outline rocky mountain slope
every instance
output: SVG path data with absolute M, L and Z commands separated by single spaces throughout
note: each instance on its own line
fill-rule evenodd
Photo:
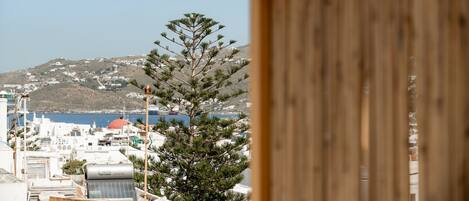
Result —
M 128 84 L 129 80 L 135 79 L 142 83 L 151 83 L 151 79 L 144 74 L 143 67 L 145 60 L 145 56 L 128 56 L 124 57 L 86 59 L 78 60 L 70 60 L 62 58 L 55 59 L 30 69 L 0 74 L 0 90 L 8 91 L 25 92 L 29 93 L 31 98 L 31 111 L 59 112 L 81 112 L 98 111 L 115 112 L 123 109 L 139 111 L 143 109 L 143 96 L 142 91 L 133 86 Z M 216 108 L 217 112 L 223 113 L 228 112 L 247 112 L 249 103 L 246 95 L 242 95 Z M 249 47 L 245 46 L 239 48 L 241 51 L 237 58 L 247 58 L 249 51 Z M 248 85 L 247 80 L 234 87 L 247 89 Z M 240 72 L 235 76 L 244 76 L 248 71 L 248 66 Z

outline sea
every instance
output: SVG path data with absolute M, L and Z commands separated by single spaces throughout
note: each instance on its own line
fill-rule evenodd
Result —
M 84 124 L 91 125 L 95 123 L 97 127 L 102 128 L 107 127 L 108 124 L 114 120 L 121 118 L 123 114 L 113 113 L 44 113 L 36 113 L 36 118 L 40 118 L 44 115 L 44 118 L 49 118 L 53 122 L 59 122 L 80 124 Z M 161 118 L 167 121 L 170 121 L 174 119 L 181 121 L 188 125 L 189 118 L 185 115 L 149 115 L 149 124 L 154 124 L 158 123 Z M 125 114 L 125 119 L 133 123 L 140 119 L 143 122 L 145 122 L 145 114 L 138 113 L 132 114 Z M 214 114 L 213 117 L 224 118 L 235 118 L 239 115 L 231 114 Z M 27 115 L 27 120 L 32 121 L 34 112 Z M 9 126 L 11 122 L 13 115 L 8 115 Z M 18 122 L 19 125 L 23 125 L 23 120 L 21 117 Z

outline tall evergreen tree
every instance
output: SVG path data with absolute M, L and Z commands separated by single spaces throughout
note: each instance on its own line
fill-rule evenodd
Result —
M 242 115 L 235 119 L 229 119 L 211 118 L 209 114 L 213 104 L 219 104 L 247 92 L 235 85 L 249 77 L 245 74 L 241 74 L 240 70 L 247 66 L 250 61 L 246 59 L 234 57 L 239 53 L 238 49 L 231 47 L 237 42 L 233 40 L 225 41 L 224 36 L 217 33 L 225 27 L 218 22 L 201 14 L 195 13 L 188 13 L 183 18 L 170 21 L 166 26 L 170 33 L 161 32 L 161 37 L 172 45 L 168 46 L 159 41 L 153 43 L 158 47 L 148 54 L 145 69 L 146 74 L 154 80 L 152 84 L 154 97 L 158 100 L 159 105 L 170 108 L 179 107 L 185 115 L 189 116 L 189 123 L 174 121 L 169 122 L 161 121 L 155 126 L 155 130 L 167 137 L 163 146 L 156 150 L 159 159 L 150 164 L 150 169 L 155 175 L 149 178 L 150 192 L 157 194 L 161 191 L 169 200 L 244 200 L 243 196 L 234 194 L 230 190 L 243 179 L 242 173 L 248 166 L 248 159 L 241 153 L 243 148 L 248 144 L 248 138 L 241 134 L 249 128 L 248 124 L 241 120 L 247 117 Z M 143 90 L 145 85 L 136 81 L 130 82 Z

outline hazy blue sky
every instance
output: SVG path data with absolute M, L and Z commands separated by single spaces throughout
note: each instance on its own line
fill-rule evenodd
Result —
M 153 42 L 160 38 L 159 33 L 165 30 L 165 24 L 170 20 L 178 18 L 187 12 L 200 12 L 228 26 L 223 33 L 227 39 L 239 40 L 238 45 L 246 45 L 249 40 L 249 5 L 248 0 L 0 0 L 0 72 L 2 72 L 35 66 L 54 58 L 63 57 L 71 59 L 77 59 L 145 54 L 154 47 Z

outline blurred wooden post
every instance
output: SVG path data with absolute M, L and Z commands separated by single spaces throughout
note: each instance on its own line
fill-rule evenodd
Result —
M 410 17 L 411 5 L 409 0 L 386 0 L 378 1 L 370 0 L 367 3 L 367 25 L 369 33 L 368 43 L 368 54 L 365 60 L 370 70 L 370 158 L 369 181 L 369 199 L 373 201 L 377 200 L 384 201 L 409 201 L 409 148 L 408 91 L 408 67 L 411 60 L 412 40 L 411 31 L 412 21 Z
M 271 84 L 270 80 L 271 56 L 271 4 L 271 0 L 251 0 L 251 25 L 252 35 L 251 33 L 252 46 L 251 55 L 253 59 L 251 65 L 254 66 L 250 68 L 251 80 L 251 99 L 253 104 L 252 109 L 252 123 L 253 127 L 252 144 L 252 171 L 253 187 L 252 200 L 261 201 L 271 201 L 271 180 L 270 176 L 271 168 L 270 157 L 271 159 L 270 146 L 270 108 Z
M 361 21 L 362 3 L 358 0 L 342 1 L 338 0 L 324 1 L 288 0 L 252 1 L 252 72 L 253 128 L 253 201 L 296 200 L 337 200 L 358 201 L 360 196 L 359 188 L 360 176 L 360 135 L 361 131 L 362 59 L 363 54 Z
M 147 85 L 144 90 L 145 94 L 145 105 L 146 111 L 145 116 L 146 120 L 145 125 L 144 147 L 144 200 L 147 201 L 148 185 L 148 147 L 149 127 L 149 105 L 150 97 L 152 94 L 151 86 Z
M 417 114 L 419 133 L 419 174 L 420 200 L 431 201 L 449 200 L 454 201 L 469 201 L 469 75 L 469 2 L 465 0 L 415 0 L 416 34 L 416 45 L 417 91 Z

